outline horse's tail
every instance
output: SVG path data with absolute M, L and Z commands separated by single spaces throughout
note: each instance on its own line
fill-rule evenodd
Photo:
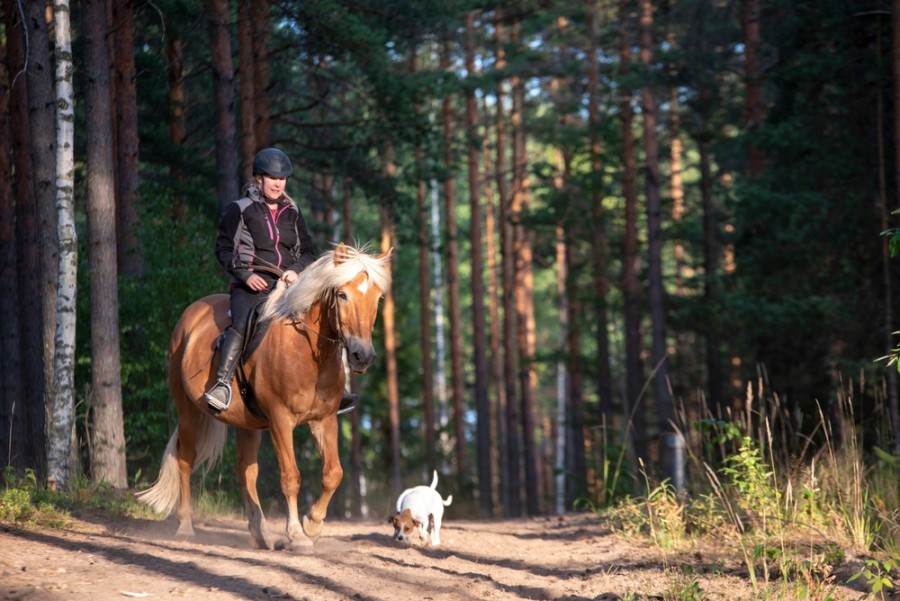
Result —
M 181 483 L 177 457 L 178 433 L 177 427 L 169 440 L 163 455 L 157 480 L 151 487 L 136 494 L 138 500 L 149 505 L 158 513 L 168 516 L 175 508 L 179 499 Z M 208 471 L 221 459 L 227 438 L 227 425 L 216 420 L 205 413 L 201 413 L 198 421 L 195 442 L 196 459 L 193 468 L 193 472 L 205 464 L 204 471 Z

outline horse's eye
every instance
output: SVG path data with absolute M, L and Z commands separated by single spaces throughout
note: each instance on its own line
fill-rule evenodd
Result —
M 337 294 L 338 299 L 342 301 L 347 301 L 348 299 L 348 295 L 343 291 L 339 291 Z

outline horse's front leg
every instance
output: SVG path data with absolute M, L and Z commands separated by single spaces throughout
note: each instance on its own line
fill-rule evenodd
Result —
M 301 478 L 294 453 L 293 434 L 293 424 L 289 416 L 273 414 L 271 418 L 270 432 L 274 449 L 279 466 L 281 488 L 286 501 L 288 513 L 286 532 L 290 544 L 293 545 L 302 539 L 303 531 L 299 518 L 298 509 L 298 496 L 301 482 Z
M 259 500 L 257 488 L 258 471 L 258 452 L 260 447 L 262 431 L 256 430 L 247 430 L 236 428 L 237 454 L 236 470 L 248 519 L 248 528 L 256 543 L 260 548 L 275 549 L 276 541 L 268 529 L 266 520 Z
M 309 515 L 303 517 L 303 529 L 306 535 L 314 541 L 320 536 L 327 512 L 327 508 L 335 491 L 342 480 L 343 472 L 340 462 L 338 443 L 338 420 L 335 413 L 319 421 L 310 422 L 309 426 L 314 438 L 323 463 L 322 482 L 321 480 L 322 490 L 321 494 L 314 504 Z

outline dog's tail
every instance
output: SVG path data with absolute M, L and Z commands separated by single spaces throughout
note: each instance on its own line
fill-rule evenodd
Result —
M 453 497 L 451 493 L 446 499 L 442 501 L 444 506 L 448 506 L 452 503 Z
M 438 474 L 436 470 L 434 470 L 433 473 L 433 479 L 430 488 L 434 490 L 436 488 L 438 481 Z

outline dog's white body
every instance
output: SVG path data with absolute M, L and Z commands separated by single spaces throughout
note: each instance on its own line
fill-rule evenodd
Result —
M 440 546 L 440 531 L 444 508 L 452 503 L 452 494 L 445 501 L 436 490 L 438 475 L 435 469 L 430 487 L 422 485 L 407 489 L 398 497 L 396 505 L 396 514 L 389 519 L 395 528 L 394 539 L 404 540 L 416 529 L 422 542 L 428 540 L 432 546 Z

